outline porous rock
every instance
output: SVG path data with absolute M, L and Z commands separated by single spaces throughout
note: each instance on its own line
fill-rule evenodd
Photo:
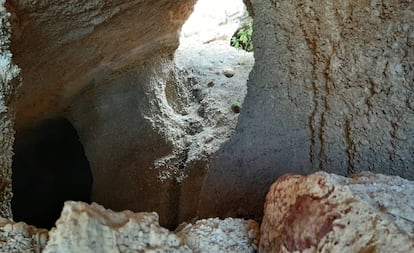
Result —
M 0 3 L 0 216 L 6 218 L 12 218 L 10 203 L 12 195 L 11 192 L 11 172 L 12 156 L 13 154 L 12 149 L 14 138 L 14 131 L 13 127 L 14 121 L 14 117 L 9 107 L 15 87 L 20 83 L 18 77 L 20 70 L 12 61 L 12 54 L 9 49 L 11 28 L 9 21 L 10 15 L 4 7 L 5 0 L 1 0 Z
M 23 222 L 15 222 L 8 220 L 2 219 L 0 222 L 0 252 L 15 253 L 40 253 L 45 248 L 48 237 L 48 231 L 45 229 L 40 229 L 30 226 Z
M 95 203 L 90 205 L 80 202 L 67 201 L 63 209 L 62 214 L 56 223 L 56 227 L 50 231 L 50 239 L 43 253 L 84 252 L 82 253 L 95 252 L 107 253 L 118 252 L 152 252 L 191 253 L 190 249 L 182 243 L 181 239 L 166 229 L 159 226 L 157 213 L 134 213 L 130 211 L 116 212 L 105 208 Z
M 368 173 L 362 173 L 349 178 L 323 172 L 319 172 L 309 176 L 287 175 L 280 178 L 272 185 L 266 199 L 259 249 L 260 253 L 275 252 L 398 252 L 414 252 L 414 203 L 412 198 L 414 191 L 414 183 L 399 177 Z
M 222 220 L 218 218 L 211 218 L 197 221 L 193 224 L 182 224 L 177 234 L 192 249 L 194 253 L 213 253 L 217 252 L 236 253 L 251 253 L 256 252 L 257 248 L 259 233 L 259 224 L 252 220 L 248 220 L 229 218 Z

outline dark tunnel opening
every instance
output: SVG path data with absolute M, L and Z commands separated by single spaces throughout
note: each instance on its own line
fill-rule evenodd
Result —
M 12 208 L 13 216 L 15 221 L 23 221 L 31 225 L 44 228 L 51 228 L 59 217 L 63 206 L 64 201 L 69 200 L 81 201 L 90 203 L 91 190 L 93 180 L 88 161 L 85 155 L 83 147 L 79 140 L 77 132 L 68 120 L 64 119 L 45 120 L 34 127 L 17 132 L 14 148 L 12 183 L 13 198 L 12 199 Z

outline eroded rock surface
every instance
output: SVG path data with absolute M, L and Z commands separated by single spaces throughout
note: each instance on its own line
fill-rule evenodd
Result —
M 52 117 L 57 114 L 62 114 L 62 110 L 72 103 L 75 97 L 91 87 L 104 85 L 121 74 L 128 71 L 130 67 L 140 65 L 142 60 L 160 51 L 171 52 L 178 46 L 178 31 L 192 10 L 195 0 L 167 1 L 163 0 L 157 1 L 140 0 L 126 1 L 103 0 L 85 1 L 72 0 L 68 1 L 42 1 L 12 0 L 7 2 L 7 8 L 12 13 L 13 35 L 12 49 L 15 61 L 22 70 L 23 84 L 15 103 L 17 118 L 16 127 L 20 128 L 33 123 L 45 117 Z
M 174 227 L 184 220 L 195 217 L 197 212 L 197 196 L 201 189 L 207 161 L 230 136 L 236 125 L 238 116 L 232 109 L 232 103 L 242 104 L 246 91 L 246 81 L 254 61 L 252 54 L 230 47 L 230 37 L 249 16 L 241 0 L 234 0 L 224 3 L 200 0 L 194 14 L 205 14 L 200 23 L 194 22 L 192 27 L 183 30 L 178 50 L 180 29 L 192 11 L 195 0 L 168 1 L 164 0 L 156 1 L 36 1 L 8 1 L 7 8 L 11 12 L 14 33 L 12 46 L 15 60 L 22 69 L 23 85 L 13 104 L 17 118 L 16 127 L 18 131 L 42 122 L 46 119 L 60 117 L 69 119 L 78 132 L 91 168 L 94 180 L 91 199 L 115 210 L 127 209 L 137 211 L 154 210 L 160 214 L 162 225 Z M 225 77 L 224 70 L 233 72 L 231 77 Z M 182 38 L 191 39 L 185 43 Z
M 41 253 L 46 245 L 48 237 L 48 231 L 45 229 L 39 229 L 28 225 L 23 222 L 14 223 L 13 221 L 3 220 L 0 223 L 0 252 L 17 253 Z
M 261 253 L 272 252 L 383 252 L 414 252 L 414 204 L 412 200 L 414 192 L 414 182 L 397 177 L 368 173 L 358 174 L 350 178 L 322 172 L 318 172 L 309 176 L 289 175 L 283 176 L 273 184 L 266 198 L 259 249 Z
M 11 190 L 11 178 L 12 150 L 14 139 L 14 128 L 13 130 L 14 118 L 12 112 L 9 106 L 16 86 L 19 82 L 16 78 L 19 74 L 20 70 L 12 61 L 12 54 L 9 49 L 11 28 L 9 21 L 10 15 L 4 7 L 5 0 L 1 0 L 0 3 L 0 216 L 6 218 L 12 218 L 10 203 L 12 195 Z
M 414 79 L 414 1 L 362 1 L 356 0 L 334 1 L 312 1 L 250 0 L 249 9 L 254 20 L 253 38 L 256 63 L 249 77 L 248 91 L 235 133 L 227 143 L 216 153 L 203 187 L 204 191 L 201 195 L 200 213 L 215 212 L 219 215 L 252 215 L 261 216 L 260 210 L 268 187 L 280 176 L 286 173 L 308 174 L 321 170 L 343 175 L 347 175 L 366 170 L 388 174 L 399 175 L 405 178 L 414 179 L 412 167 L 414 163 L 414 91 L 413 87 Z
M 188 245 L 193 251 L 195 253 L 214 253 L 218 252 L 235 253 L 256 253 L 259 236 L 259 224 L 252 220 L 248 220 L 229 218 L 222 220 L 218 218 L 209 218 L 211 219 L 200 220 L 192 224 L 184 224 L 180 225 L 181 229 L 176 234 L 183 239 L 184 243 Z
M 63 210 L 62 215 L 56 223 L 56 227 L 50 231 L 50 238 L 44 251 L 46 253 L 81 252 L 88 253 L 100 252 L 104 253 L 121 252 L 175 252 L 190 253 L 191 251 L 187 246 L 182 243 L 181 239 L 166 229 L 159 226 L 158 221 L 158 215 L 155 213 L 134 213 L 130 211 L 114 212 L 97 204 L 88 205 L 80 202 L 66 202 Z
M 89 161 L 94 179 L 92 199 L 113 209 L 155 210 L 162 214 L 163 224 L 174 225 L 175 219 L 173 214 L 171 220 L 166 214 L 175 201 L 174 195 L 177 191 L 172 183 L 160 184 L 157 171 L 151 170 L 154 160 L 169 153 L 172 147 L 152 126 L 143 113 L 149 110 L 151 95 L 147 95 L 148 87 L 159 80 L 163 81 L 171 75 L 162 71 L 164 64 L 168 66 L 178 43 L 180 28 L 192 11 L 195 0 L 167 1 L 114 1 L 110 0 L 96 1 L 18 1 L 8 1 L 7 8 L 12 13 L 13 35 L 12 48 L 15 60 L 22 70 L 23 85 L 16 96 L 13 104 L 16 114 L 16 127 L 18 131 L 36 124 L 48 118 L 68 118 L 77 130 Z
M 56 227 L 49 232 L 50 238 L 44 251 L 45 253 L 82 252 L 106 252 L 110 253 L 115 252 L 177 252 L 212 253 L 221 252 L 232 253 L 255 252 L 258 241 L 259 227 L 257 222 L 250 220 L 234 219 L 230 218 L 223 220 L 217 218 L 198 221 L 194 224 L 182 224 L 180 229 L 176 234 L 159 226 L 157 213 L 134 213 L 130 211 L 114 212 L 95 203 L 90 205 L 80 202 L 69 201 L 65 203 L 62 215 L 56 223 Z

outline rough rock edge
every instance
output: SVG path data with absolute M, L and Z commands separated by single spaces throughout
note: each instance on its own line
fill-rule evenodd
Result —
M 48 230 L 44 229 L 39 229 L 33 226 L 28 225 L 24 222 L 20 222 L 16 223 L 8 220 L 0 221 L 0 252 L 17 253 L 39 253 L 43 250 L 46 245 L 48 238 Z
M 50 239 L 43 253 L 70 252 L 139 252 L 143 251 L 147 252 L 192 252 L 189 248 L 181 242 L 178 237 L 166 229 L 159 226 L 157 213 L 134 213 L 130 211 L 115 212 L 95 203 L 90 205 L 80 202 L 66 201 L 61 216 L 56 223 L 56 227 L 49 232 Z
M 134 213 L 130 211 L 115 212 L 95 203 L 90 205 L 81 202 L 67 201 L 61 215 L 54 228 L 49 232 L 50 238 L 44 252 L 81 252 L 85 253 L 92 252 L 193 252 L 244 252 L 248 253 L 256 251 L 259 232 L 259 225 L 256 221 L 230 218 L 223 220 L 217 218 L 198 221 L 194 224 L 182 224 L 180 229 L 176 234 L 159 226 L 157 213 Z
M 10 13 L 8 13 L 4 6 L 5 4 L 5 0 L 0 0 L 0 39 L 1 37 L 0 46 L 0 95 L 0 138 L 1 142 L 0 151 L 1 156 L 0 163 L 0 216 L 6 218 L 11 219 L 12 217 L 11 207 L 10 203 L 12 195 L 11 182 L 11 168 L 13 151 L 12 153 L 14 138 L 14 131 L 13 126 L 14 122 L 14 118 L 8 106 L 10 102 L 14 90 L 20 82 L 18 77 L 20 72 L 18 66 L 12 63 L 12 54 L 9 49 L 10 45 L 11 31 L 11 26 L 9 22 Z
M 216 218 L 199 220 L 193 224 L 182 223 L 177 230 L 177 234 L 195 253 L 202 252 L 225 252 L 244 253 L 256 252 L 259 238 L 259 225 L 256 221 L 231 218 L 227 218 L 223 220 Z

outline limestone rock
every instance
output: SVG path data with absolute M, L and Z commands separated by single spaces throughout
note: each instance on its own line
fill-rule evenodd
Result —
M 159 226 L 158 221 L 158 215 L 155 213 L 134 213 L 130 211 L 116 212 L 105 208 L 95 203 L 89 205 L 84 203 L 68 201 L 63 208 L 62 215 L 56 223 L 56 227 L 49 232 L 50 239 L 43 253 L 78 252 L 86 253 L 91 252 L 109 253 L 118 252 L 182 252 L 191 253 L 190 249 L 182 243 L 181 239 L 166 229 Z
M 11 192 L 11 168 L 13 151 L 14 131 L 13 127 L 14 121 L 14 117 L 9 107 L 15 87 L 19 84 L 17 76 L 19 75 L 20 70 L 12 61 L 12 54 L 9 49 L 10 43 L 11 25 L 10 27 L 9 19 L 10 15 L 4 7 L 5 1 L 1 0 L 0 3 L 0 216 L 7 218 L 12 218 L 10 203 L 12 195 Z
M 32 226 L 30 226 L 22 222 L 15 223 L 15 222 L 7 220 L 2 220 L 0 223 L 0 252 L 15 253 L 40 253 L 45 246 L 47 241 L 48 235 L 48 231 L 45 229 L 38 229 Z
M 218 218 L 212 218 L 210 219 L 200 220 L 193 224 L 186 224 L 182 229 L 177 232 L 177 235 L 182 238 L 185 243 L 192 249 L 194 253 L 214 253 L 218 252 L 235 253 L 254 253 L 257 247 L 259 232 L 259 227 L 258 223 L 252 220 L 248 220 L 229 218 L 222 220 Z
M 213 212 L 217 215 L 261 215 L 263 197 L 275 179 L 286 173 L 300 173 L 309 174 L 319 170 L 325 170 L 331 173 L 349 175 L 364 170 L 395 175 L 414 180 L 414 144 L 414 88 L 414 6 L 413 1 L 364 1 L 354 0 L 332 1 L 314 1 L 250 0 L 248 9 L 253 17 L 253 36 L 255 64 L 249 76 L 248 89 L 237 127 L 230 140 L 216 152 L 205 180 L 199 203 L 201 216 Z
M 414 183 L 399 177 L 379 175 L 368 173 L 364 173 L 348 178 L 322 172 L 318 172 L 309 176 L 287 175 L 280 178 L 272 185 L 266 199 L 259 249 L 260 253 L 273 252 L 396 252 L 414 252 L 414 203 L 413 199 L 414 189 Z

